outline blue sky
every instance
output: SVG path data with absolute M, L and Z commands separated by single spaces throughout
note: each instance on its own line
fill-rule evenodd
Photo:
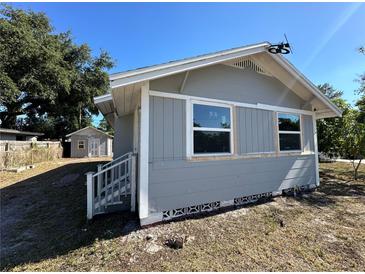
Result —
M 116 72 L 164 62 L 263 41 L 278 42 L 283 39 L 283 33 L 286 33 L 294 49 L 294 54 L 286 56 L 291 62 L 315 84 L 328 82 L 336 88 L 344 91 L 344 98 L 353 104 L 357 97 L 353 91 L 359 86 L 354 80 L 358 74 L 365 72 L 365 58 L 355 50 L 365 43 L 365 4 L 361 3 L 18 3 L 13 6 L 46 12 L 57 32 L 71 30 L 76 42 L 89 44 L 95 53 L 99 53 L 101 49 L 108 51 L 116 62 L 116 66 L 109 72 Z M 96 124 L 100 117 L 95 120 Z

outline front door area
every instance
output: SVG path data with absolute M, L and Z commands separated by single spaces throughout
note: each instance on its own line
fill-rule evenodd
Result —
M 88 152 L 89 157 L 94 157 L 99 156 L 100 152 L 99 151 L 100 141 L 99 139 L 91 138 L 89 139 Z

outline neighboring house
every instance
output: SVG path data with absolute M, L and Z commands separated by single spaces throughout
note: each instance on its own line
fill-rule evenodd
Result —
M 3 141 L 36 141 L 39 136 L 43 136 L 45 134 L 34 132 L 22 131 L 11 129 L 0 128 L 0 140 Z
M 319 185 L 316 126 L 316 119 L 339 116 L 342 112 L 324 96 L 314 85 L 280 54 L 274 55 L 268 52 L 269 43 L 261 43 L 167 63 L 110 75 L 111 93 L 94 98 L 96 105 L 115 130 L 114 143 L 114 160 L 106 165 L 98 167 L 98 173 L 87 173 L 88 195 L 88 217 L 114 210 L 120 205 L 137 211 L 142 225 L 149 224 L 189 214 L 242 204 L 288 191 L 313 188 Z
M 89 126 L 79 130 L 65 136 L 70 139 L 71 145 L 71 158 L 91 157 L 108 156 L 112 156 L 112 147 L 113 137 L 106 133 L 102 131 L 95 128 Z

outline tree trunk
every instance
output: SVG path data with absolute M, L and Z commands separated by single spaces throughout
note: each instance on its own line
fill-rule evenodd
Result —
M 83 128 L 82 127 L 82 123 L 81 125 L 82 121 L 82 116 L 81 105 L 79 108 L 79 129 Z
M 355 166 L 355 160 L 352 161 L 353 166 L 354 170 L 354 180 L 356 181 L 358 178 L 358 170 L 361 164 L 362 159 L 359 159 L 359 161 Z

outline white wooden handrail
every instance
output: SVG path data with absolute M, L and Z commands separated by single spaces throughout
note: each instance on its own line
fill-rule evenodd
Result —
M 124 160 L 114 164 L 106 168 L 101 170 L 102 171 L 98 171 L 98 172 L 93 174 L 93 178 L 94 177 L 106 172 L 107 171 L 112 169 L 124 163 L 126 163 L 130 161 L 130 158 L 128 158 Z
M 118 162 L 124 158 L 129 158 L 131 156 L 132 152 L 127 152 L 129 153 L 126 153 L 120 156 L 105 164 L 101 166 L 101 169 L 104 169 L 111 165 L 112 165 Z
M 97 172 L 87 172 L 87 218 L 92 219 L 95 215 L 107 212 L 108 207 L 111 206 L 115 207 L 121 205 L 125 207 L 125 203 L 130 203 L 127 207 L 130 207 L 131 211 L 135 211 L 136 178 L 136 157 L 133 153 L 129 152 L 106 164 L 103 169 L 99 164 Z

